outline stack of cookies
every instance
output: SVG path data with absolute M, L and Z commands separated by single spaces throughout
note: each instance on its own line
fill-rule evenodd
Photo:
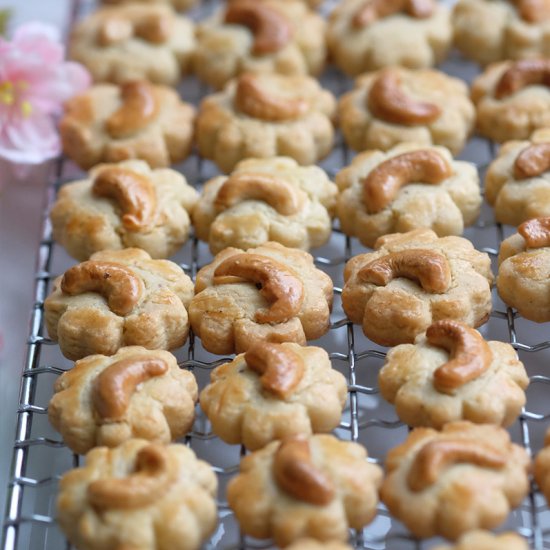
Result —
M 226 500 L 244 535 L 294 549 L 345 548 L 352 530 L 361 532 L 376 517 L 379 498 L 418 540 L 440 535 L 457 543 L 453 548 L 527 548 L 527 542 L 514 533 L 495 535 L 485 531 L 498 527 L 529 493 L 531 460 L 525 449 L 511 441 L 507 428 L 522 414 L 529 377 L 512 344 L 486 339 L 479 331 L 493 311 L 491 258 L 462 235 L 477 222 L 483 200 L 478 169 L 457 157 L 474 132 L 503 146 L 485 174 L 485 195 L 498 223 L 518 226 L 518 232 L 502 242 L 496 286 L 503 301 L 521 316 L 538 324 L 550 321 L 550 3 L 515 0 L 459 0 L 453 11 L 435 0 L 343 0 L 324 18 L 316 0 L 226 0 L 204 21 L 178 13 L 197 3 L 189 0 L 110 0 L 76 25 L 71 36 L 70 55 L 88 67 L 96 83 L 66 104 L 60 127 L 65 155 L 87 173 L 61 187 L 50 214 L 54 237 L 77 262 L 56 279 L 44 306 L 48 334 L 75 365 L 57 380 L 47 415 L 73 453 L 86 454 L 85 465 L 62 477 L 57 505 L 59 525 L 78 549 L 195 550 L 213 535 L 218 519 L 217 502 Z M 355 348 L 386 346 L 376 388 L 411 432 L 385 456 L 370 460 L 363 444 L 340 440 L 343 414 L 358 388 L 332 365 L 342 354 L 329 355 L 325 334 L 344 324 L 355 333 Z M 215 471 L 180 440 L 192 440 L 196 417 L 226 445 L 242 446 L 240 469 L 219 497 Z M 329 243 L 335 228 L 362 253 L 346 254 L 341 293 L 317 259 L 309 251 Z M 462 54 L 487 67 L 471 85 L 434 68 L 445 59 L 454 42 Z M 189 341 L 218 358 L 205 385 L 173 355 Z M 204 242 L 212 257 L 197 270 L 172 260 L 189 240 Z M 204 96 L 198 108 L 184 101 L 174 87 L 196 77 L 203 83 Z M 538 486 L 550 497 L 550 455 L 543 449 L 534 467 Z M 188 184 L 192 170 L 170 167 L 198 154 L 210 177 Z M 319 82 L 329 59 L 338 73 L 339 99 Z M 353 153 L 331 157 L 331 175 L 319 165 L 341 140 Z M 347 317 L 344 323 L 330 322 L 335 294 Z M 353 365 L 356 353 L 342 356 Z

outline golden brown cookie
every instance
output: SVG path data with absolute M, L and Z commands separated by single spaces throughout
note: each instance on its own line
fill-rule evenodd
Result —
M 452 19 L 454 34 L 454 44 L 465 56 L 483 65 L 503 60 L 550 56 L 550 1 L 542 0 L 459 0 L 454 9 Z
M 272 159 L 249 159 L 240 162 L 229 176 L 218 176 L 205 183 L 200 199 L 193 210 L 193 221 L 197 238 L 209 243 L 211 252 L 215 254 L 227 247 L 235 247 L 245 249 L 258 246 L 268 241 L 276 241 L 286 246 L 305 250 L 325 244 L 331 236 L 331 215 L 334 211 L 338 190 L 323 170 L 316 166 L 299 166 L 294 159 L 286 157 L 276 157 Z
M 534 478 L 540 490 L 544 496 L 547 502 L 550 502 L 550 430 L 547 430 L 544 442 L 544 446 L 537 455 L 534 462 Z
M 433 550 L 529 550 L 529 546 L 524 538 L 513 532 L 507 532 L 496 535 L 490 532 L 481 530 L 475 530 L 461 536 L 458 540 L 456 545 L 443 545 L 435 547 Z
M 499 143 L 509 140 L 527 140 L 535 130 L 550 127 L 550 59 L 531 59 L 533 60 L 507 61 L 491 64 L 472 84 L 471 97 L 477 108 L 477 129 L 480 134 Z
M 390 66 L 402 66 L 414 69 L 431 67 L 441 62 L 445 57 L 452 41 L 452 33 L 449 8 L 433 0 L 408 1 L 400 0 L 342 0 L 330 16 L 327 37 L 330 52 L 335 62 L 343 71 L 352 76 Z
M 95 85 L 85 92 L 69 100 L 65 105 L 65 114 L 60 123 L 60 131 L 64 153 L 85 170 L 103 162 L 117 162 L 129 159 L 143 159 L 152 167 L 165 167 L 183 160 L 189 153 L 192 142 L 195 110 L 191 105 L 181 101 L 176 91 L 164 86 L 156 86 L 144 81 L 133 81 L 120 86 L 112 84 Z
M 454 422 L 445 425 L 441 432 L 428 428 L 417 428 L 412 431 L 405 442 L 389 452 L 386 459 L 386 477 L 379 493 L 391 514 L 404 523 L 415 537 L 424 538 L 440 535 L 454 541 L 465 533 L 479 528 L 490 529 L 499 525 L 505 520 L 512 509 L 518 506 L 529 491 L 529 479 L 530 459 L 525 449 L 511 442 L 509 434 L 503 428 L 493 425 L 478 425 L 467 422 Z
M 152 260 L 146 252 L 135 247 L 118 251 L 104 251 L 93 254 L 88 261 L 75 265 L 54 281 L 52 291 L 44 303 L 46 324 L 50 338 L 58 342 L 62 352 L 69 359 L 76 360 L 92 354 L 114 355 L 122 346 L 140 345 L 150 349 L 174 349 L 181 346 L 186 341 L 189 327 L 187 307 L 193 295 L 193 283 L 178 265 L 167 260 Z
M 305 166 L 314 164 L 330 152 L 333 144 L 334 130 L 331 120 L 335 113 L 335 100 L 332 94 L 319 86 L 318 82 L 307 76 L 288 76 L 272 74 L 255 74 L 245 73 L 235 80 L 230 82 L 222 92 L 208 96 L 202 101 L 197 120 L 197 142 L 200 154 L 204 157 L 214 161 L 223 172 L 230 173 L 239 161 L 246 158 L 270 158 L 278 156 L 288 156 Z
M 264 341 L 275 343 L 292 342 L 305 345 L 306 341 L 317 339 L 328 331 L 333 295 L 333 285 L 330 276 L 315 268 L 312 256 L 306 252 L 285 247 L 279 243 L 270 242 L 244 252 L 234 248 L 228 248 L 218 254 L 211 263 L 200 270 L 196 277 L 195 295 L 189 307 L 189 315 L 193 330 L 208 351 L 218 354 L 243 353 L 255 342 Z
M 532 219 L 520 225 L 517 233 L 502 242 L 499 254 L 499 268 L 497 278 L 497 286 L 500 297 L 509 306 L 516 309 L 524 318 L 540 323 L 550 321 L 550 217 Z
M 249 450 L 258 450 L 274 440 L 296 435 L 329 432 L 338 427 L 347 396 L 347 384 L 344 376 L 332 368 L 327 352 L 318 347 L 303 347 L 293 343 L 276 344 L 264 342 L 258 342 L 250 347 L 246 353 L 238 356 L 231 362 L 218 367 L 212 372 L 210 384 L 201 392 L 200 399 L 201 407 L 210 421 L 215 434 L 229 444 L 244 444 Z
M 338 198 L 337 215 L 340 221 L 340 226 L 345 234 L 357 237 L 364 246 L 372 247 L 379 237 L 389 233 L 404 232 L 419 228 L 428 228 L 434 230 L 438 236 L 461 235 L 465 226 L 473 224 L 478 217 L 482 199 L 479 186 L 479 178 L 476 167 L 470 163 L 454 160 L 448 149 L 441 147 L 428 147 L 412 143 L 405 143 L 390 149 L 387 153 L 377 150 L 367 151 L 355 157 L 351 165 L 338 172 L 336 182 L 341 193 Z
M 114 250 L 129 247 L 142 248 L 154 258 L 166 258 L 176 252 L 188 239 L 191 224 L 190 215 L 199 195 L 186 181 L 183 175 L 171 169 L 152 169 L 143 161 L 133 160 L 114 164 L 104 164 L 94 168 L 87 178 L 64 185 L 60 190 L 50 213 L 54 238 L 77 260 L 86 260 L 95 252 L 108 249 Z
M 460 420 L 468 420 L 475 423 L 488 423 L 508 426 L 515 421 L 526 401 L 525 390 L 530 382 L 522 363 L 511 345 L 497 341 L 485 341 L 478 331 L 460 322 L 446 320 L 436 322 L 428 327 L 426 334 L 417 337 L 415 344 L 403 344 L 391 349 L 379 374 L 379 385 L 382 396 L 395 406 L 398 417 L 409 426 L 425 426 L 439 429 L 449 422 Z
M 510 141 L 500 147 L 497 158 L 491 163 L 487 171 L 485 181 L 485 195 L 488 202 L 494 207 L 496 220 L 502 223 L 513 225 L 518 225 L 532 218 L 550 216 L 550 129 L 543 129 L 535 132 L 528 141 Z
M 195 404 L 198 398 L 198 388 L 194 377 L 189 371 L 179 368 L 176 359 L 171 353 L 161 350 L 148 350 L 140 346 L 121 347 L 114 356 L 93 355 L 76 362 L 73 368 L 60 376 L 54 386 L 54 394 L 48 405 L 48 417 L 54 428 L 59 431 L 68 447 L 77 454 L 84 454 L 96 446 L 114 447 L 133 437 L 137 437 L 161 443 L 169 443 L 185 435 L 192 428 Z
M 138 2 L 146 4 L 167 3 L 173 5 L 174 8 L 178 10 L 186 10 L 197 4 L 199 0 L 103 0 L 103 4 L 114 4 L 112 5 L 120 4 L 133 3 Z
M 135 549 L 144 550 L 198 550 L 213 532 L 217 522 L 216 502 L 217 480 L 209 464 L 197 458 L 191 449 L 183 445 L 163 445 L 140 439 L 132 439 L 113 449 L 102 447 L 95 448 L 86 455 L 86 464 L 65 474 L 60 481 L 57 505 L 57 519 L 61 528 L 73 545 L 81 550 Z
M 353 257 L 346 265 L 344 273 L 345 284 L 342 295 L 343 308 L 351 322 L 361 325 L 366 336 L 380 345 L 389 346 L 405 343 L 411 343 L 435 321 L 447 319 L 463 322 L 476 328 L 487 321 L 491 310 L 491 286 L 493 279 L 488 255 L 475 250 L 471 242 L 464 238 L 452 236 L 440 238 L 431 230 L 420 229 L 404 233 L 398 233 L 379 238 L 375 244 L 375 251 Z
M 331 541 L 321 542 L 314 539 L 308 538 L 301 538 L 294 542 L 290 545 L 286 547 L 289 550 L 352 550 L 352 547 L 340 541 Z
M 228 81 L 245 72 L 276 73 L 288 75 L 315 75 L 321 72 L 325 64 L 326 54 L 325 37 L 325 23 L 322 17 L 308 8 L 305 2 L 294 0 L 231 0 L 210 19 L 199 25 L 197 36 L 197 46 L 194 59 L 195 70 L 199 78 L 218 89 L 222 88 Z
M 243 532 L 259 539 L 273 538 L 276 545 L 284 547 L 303 537 L 307 537 L 322 541 L 347 541 L 349 528 L 360 529 L 374 519 L 378 497 L 377 493 L 383 473 L 378 466 L 367 462 L 366 449 L 357 443 L 340 441 L 331 435 L 315 435 L 308 437 L 300 436 L 272 442 L 262 449 L 244 457 L 241 462 L 240 474 L 230 481 L 227 492 L 228 503 L 233 510 Z
M 447 147 L 455 156 L 462 150 L 473 128 L 475 117 L 475 109 L 469 98 L 467 85 L 462 81 L 438 71 L 429 69 L 415 70 L 393 67 L 359 77 L 353 90 L 343 95 L 339 103 L 340 125 L 346 141 L 350 147 L 358 151 L 373 149 L 387 150 L 403 142 L 411 142 L 423 146 L 439 145 Z
M 95 82 L 112 82 L 118 84 L 136 80 L 148 80 L 159 84 L 176 85 L 182 74 L 190 69 L 191 59 L 195 46 L 195 36 L 193 23 L 188 19 L 175 13 L 169 5 L 138 3 L 101 8 L 76 24 L 71 34 L 69 52 L 70 58 L 83 64 L 90 72 Z

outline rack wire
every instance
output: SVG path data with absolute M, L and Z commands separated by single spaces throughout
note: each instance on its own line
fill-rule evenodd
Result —
M 16 420 L 16 432 L 2 535 L 2 550 L 71 548 L 55 524 L 55 503 L 57 483 L 64 472 L 79 465 L 80 458 L 69 451 L 47 422 L 47 407 L 55 379 L 72 365 L 60 353 L 57 345 L 43 334 L 43 305 L 53 279 L 74 263 L 52 239 L 51 227 L 47 215 L 59 186 L 81 175 L 69 161 L 60 158 L 53 168 L 47 190 L 41 241 L 38 246 L 33 306 Z M 409 429 L 398 420 L 392 407 L 380 398 L 376 380 L 386 352 L 366 339 L 361 330 L 346 320 L 340 301 L 343 266 L 350 257 L 367 250 L 342 234 L 336 225 L 330 243 L 316 252 L 315 263 L 333 278 L 335 285 L 335 301 L 329 334 L 313 344 L 328 349 L 334 368 L 346 375 L 348 382 L 348 401 L 337 436 L 367 445 L 371 461 L 382 464 L 387 451 L 405 439 Z M 486 337 L 510 342 L 524 362 L 530 376 L 527 405 L 519 419 L 510 429 L 513 440 L 523 445 L 531 455 L 542 447 L 545 424 L 550 418 L 550 409 L 547 405 L 550 379 L 545 373 L 550 363 L 550 344 L 547 327 L 523 320 L 515 311 L 505 307 L 494 291 L 493 298 L 495 308 L 488 323 L 480 329 Z M 193 431 L 182 440 L 202 458 L 210 462 L 219 480 L 218 510 L 220 526 L 205 547 L 226 549 L 267 548 L 272 545 L 243 536 L 224 498 L 227 481 L 238 472 L 238 463 L 245 450 L 222 442 L 211 431 L 208 421 L 198 408 Z M 397 550 L 429 548 L 437 541 L 416 541 L 399 522 L 391 518 L 384 506 L 380 504 L 375 520 L 362 531 L 350 533 L 350 541 L 356 548 Z M 550 512 L 544 499 L 532 483 L 530 493 L 521 506 L 511 514 L 503 528 L 515 530 L 527 538 L 533 549 L 550 548 Z M 191 332 L 187 345 L 176 352 L 180 366 L 193 372 L 201 389 L 207 384 L 211 370 L 230 359 L 209 355 Z M 491 210 L 484 204 L 479 222 L 464 234 L 495 260 L 500 243 L 513 230 L 494 223 Z M 211 258 L 206 245 L 192 237 L 175 259 L 192 278 Z M 198 189 L 217 172 L 214 166 L 194 153 L 188 160 L 177 167 Z M 475 163 L 482 175 L 496 151 L 488 142 L 474 137 L 462 157 Z M 334 151 L 321 165 L 332 176 L 351 161 L 352 155 L 339 135 Z M 328 70 L 321 79 L 323 85 L 339 95 L 351 87 L 351 82 L 336 71 Z M 446 72 L 470 79 L 475 68 L 455 56 L 443 66 Z M 196 104 L 208 91 L 192 78 L 184 82 L 181 94 Z M 216 0 L 204 0 L 193 15 L 200 20 L 220 3 Z M 94 3 L 75 0 L 74 14 L 87 13 Z

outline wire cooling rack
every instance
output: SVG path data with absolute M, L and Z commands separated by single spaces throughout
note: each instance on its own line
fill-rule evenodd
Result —
M 58 481 L 63 473 L 80 464 L 81 459 L 69 451 L 47 422 L 47 406 L 56 377 L 73 365 L 61 355 L 57 345 L 45 336 L 43 325 L 43 304 L 54 278 L 75 263 L 53 240 L 47 215 L 59 186 L 83 175 L 68 161 L 60 159 L 53 169 L 47 190 L 42 235 L 37 254 L 36 280 L 16 424 L 16 431 L 7 497 L 6 515 L 3 527 L 2 550 L 56 550 L 70 547 L 55 523 L 55 503 Z M 346 375 L 348 382 L 348 401 L 336 436 L 366 445 L 371 460 L 382 465 L 387 451 L 405 439 L 409 429 L 398 420 L 392 407 L 379 396 L 376 377 L 385 357 L 385 350 L 366 339 L 361 330 L 346 320 L 340 301 L 344 264 L 350 257 L 366 250 L 353 239 L 346 238 L 335 225 L 330 244 L 314 251 L 316 264 L 331 276 L 335 285 L 335 301 L 329 333 L 314 343 L 328 349 L 334 368 Z M 525 320 L 504 305 L 493 290 L 494 307 L 489 322 L 480 329 L 486 338 L 508 341 L 516 348 L 530 375 L 527 405 L 520 418 L 510 429 L 514 441 L 521 444 L 532 454 L 541 448 L 547 421 L 550 417 L 550 378 L 545 374 L 550 365 L 549 324 L 539 325 Z M 209 423 L 198 408 L 193 431 L 182 441 L 211 464 L 219 479 L 218 507 L 220 524 L 205 548 L 268 548 L 272 544 L 244 537 L 225 501 L 225 490 L 228 480 L 237 473 L 239 461 L 245 449 L 225 444 L 212 434 Z M 430 548 L 438 540 L 416 541 L 399 522 L 391 518 L 384 506 L 380 504 L 375 520 L 361 532 L 350 532 L 350 541 L 357 548 L 398 550 Z M 519 508 L 511 513 L 502 529 L 512 529 L 526 537 L 534 549 L 550 548 L 550 510 L 533 485 L 531 492 Z M 188 343 L 176 352 L 181 367 L 193 371 L 201 389 L 207 384 L 211 370 L 229 359 L 208 354 L 191 332 Z M 514 230 L 494 223 L 491 209 L 485 203 L 478 223 L 464 234 L 493 259 L 493 272 L 500 242 Z M 207 246 L 192 238 L 173 259 L 194 279 L 199 268 L 212 259 Z M 194 154 L 177 168 L 197 188 L 218 172 L 213 165 Z M 460 158 L 475 162 L 482 176 L 495 151 L 487 141 L 474 137 Z M 333 153 L 320 164 L 332 176 L 350 161 L 353 156 L 338 135 Z M 334 70 L 329 70 L 321 78 L 323 85 L 339 95 L 352 87 L 351 81 Z M 470 80 L 477 69 L 458 57 L 452 57 L 442 67 L 446 72 Z M 184 80 L 181 90 L 183 98 L 196 104 L 209 91 L 192 78 Z M 199 19 L 210 13 L 220 2 L 205 0 L 191 15 Z M 81 15 L 93 9 L 93 2 L 75 1 L 75 15 Z

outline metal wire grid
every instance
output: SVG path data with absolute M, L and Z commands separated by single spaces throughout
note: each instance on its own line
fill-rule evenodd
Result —
M 52 279 L 73 263 L 53 241 L 47 214 L 60 184 L 74 178 L 74 166 L 61 158 L 54 168 L 46 194 L 42 239 L 38 247 L 36 281 L 25 365 L 22 378 L 2 546 L 3 550 L 70 548 L 57 528 L 54 518 L 56 485 L 63 472 L 79 465 L 79 457 L 68 450 L 49 426 L 45 415 L 54 379 L 72 365 L 59 354 L 56 344 L 43 335 L 43 305 Z M 406 438 L 407 428 L 395 416 L 393 409 L 378 396 L 376 377 L 386 352 L 367 340 L 360 329 L 348 322 L 342 311 L 340 301 L 343 265 L 351 256 L 366 250 L 344 235 L 335 226 L 332 240 L 315 258 L 316 264 L 330 274 L 335 282 L 335 304 L 329 334 L 316 344 L 330 351 L 333 366 L 347 376 L 349 398 L 337 435 L 367 445 L 373 462 L 382 463 L 386 451 Z M 226 482 L 238 471 L 238 462 L 245 449 L 224 444 L 211 431 L 208 421 L 199 411 L 193 430 L 184 440 L 200 457 L 210 461 L 219 479 L 219 527 L 206 546 L 210 548 L 266 548 L 271 545 L 242 536 L 224 498 Z M 507 340 L 517 349 L 529 371 L 531 384 L 528 394 L 528 406 L 544 406 L 550 381 L 544 370 L 550 359 L 550 341 L 546 341 L 545 327 L 527 322 L 501 303 L 495 293 L 496 307 L 489 322 L 482 330 L 486 337 Z M 352 543 L 357 547 L 372 549 L 427 548 L 434 542 L 415 541 L 400 523 L 390 518 L 384 506 L 380 504 L 375 521 L 362 531 L 352 533 Z M 533 549 L 550 548 L 550 512 L 542 496 L 532 486 L 529 496 L 518 510 L 512 513 L 505 527 L 517 530 L 528 539 Z M 181 367 L 194 372 L 201 389 L 208 381 L 210 371 L 229 359 L 209 355 L 191 333 L 187 344 L 177 352 Z M 545 421 L 550 418 L 550 413 L 524 410 L 519 420 L 510 430 L 515 441 L 520 443 L 531 453 L 541 447 Z M 476 227 L 466 230 L 466 235 L 494 258 L 505 235 L 505 228 L 492 222 L 492 213 L 486 206 Z M 176 259 L 192 278 L 211 257 L 205 245 L 192 237 Z M 211 164 L 194 155 L 179 168 L 191 183 L 199 187 L 216 172 Z M 496 151 L 486 142 L 476 139 L 468 147 L 464 157 L 475 160 L 481 173 Z M 334 152 L 322 165 L 332 175 L 353 157 L 339 136 Z M 333 72 L 329 72 L 322 78 L 324 85 L 338 92 L 348 89 L 350 82 Z M 189 89 L 185 83 L 183 96 L 191 95 L 196 103 L 206 90 L 195 82 Z M 444 68 L 452 74 L 463 73 L 464 63 L 451 61 Z M 210 12 L 218 2 L 211 0 L 201 3 L 200 15 Z M 91 3 L 78 2 L 81 12 L 90 9 Z

